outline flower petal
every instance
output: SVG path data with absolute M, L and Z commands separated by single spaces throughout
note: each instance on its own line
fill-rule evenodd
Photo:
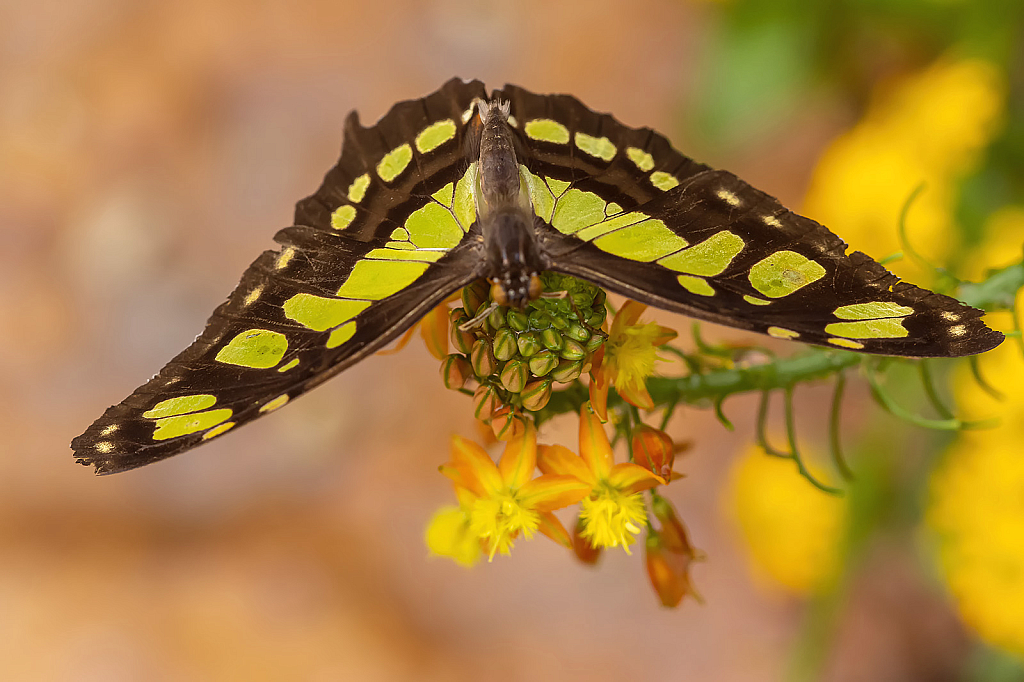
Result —
M 471 567 L 478 561 L 482 553 L 479 538 L 469 530 L 469 515 L 461 508 L 448 506 L 440 509 L 433 516 L 425 532 L 425 543 L 433 555 L 448 557 L 465 567 Z
M 471 490 L 477 488 L 481 489 L 481 496 L 488 496 L 502 489 L 502 479 L 497 467 L 485 451 L 478 444 L 456 435 L 452 439 L 452 459 L 450 463 L 456 467 L 464 470 L 463 475 L 468 481 L 474 481 L 476 485 L 467 485 Z
M 449 332 L 449 314 L 447 304 L 442 304 L 430 311 L 419 323 L 420 334 L 429 352 L 440 361 L 448 354 Z
M 579 435 L 580 445 L 580 456 L 598 479 L 606 478 L 613 464 L 613 453 L 606 433 L 599 417 L 592 411 L 588 405 L 584 404 L 581 408 L 580 415 Z
M 589 395 L 591 404 L 594 411 L 602 422 L 607 422 L 608 418 L 607 411 L 607 402 L 610 384 L 606 377 L 602 376 L 602 381 L 592 379 L 589 385 Z
M 647 305 L 633 300 L 627 300 L 619 310 L 613 320 L 610 335 L 614 337 L 619 335 L 627 327 L 636 324 L 640 317 L 647 308 Z
M 627 385 L 622 386 L 616 385 L 616 389 L 622 398 L 635 407 L 648 410 L 654 408 L 654 402 L 647 389 L 645 383 L 638 386 Z
M 538 529 L 541 533 L 558 543 L 566 547 L 571 549 L 573 544 L 571 537 L 559 519 L 549 512 L 540 515 L 540 521 Z
M 666 327 L 658 325 L 659 335 L 653 340 L 653 344 L 657 346 L 664 345 L 678 337 L 678 333 L 676 330 Z
M 666 481 L 661 477 L 634 463 L 621 463 L 613 466 L 607 478 L 609 484 L 627 494 L 631 494 L 660 485 L 664 485 Z
M 578 502 L 590 494 L 592 487 L 574 476 L 545 474 L 528 482 L 519 489 L 517 497 L 522 506 L 542 512 L 547 512 L 569 506 Z
M 533 477 L 537 459 L 537 438 L 536 429 L 531 422 L 527 422 L 522 433 L 508 440 L 505 450 L 499 461 L 498 468 L 505 486 L 513 490 L 519 489 Z
M 593 487 L 597 484 L 597 480 L 592 471 L 582 459 L 566 447 L 559 445 L 541 445 L 538 449 L 538 467 L 545 474 L 574 476 Z

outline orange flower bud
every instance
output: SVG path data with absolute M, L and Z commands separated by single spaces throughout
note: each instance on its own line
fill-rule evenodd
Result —
M 600 558 L 602 549 L 594 547 L 587 538 L 580 536 L 584 526 L 581 519 L 578 516 L 572 536 L 572 548 L 578 560 L 583 563 L 589 565 L 595 565 Z
M 660 531 L 649 530 L 645 545 L 646 562 L 649 578 L 663 605 L 675 608 L 688 593 L 700 602 L 700 596 L 694 588 L 689 575 L 689 569 L 692 562 L 702 560 L 703 554 L 692 547 L 685 528 L 669 501 L 655 494 L 652 503 L 652 509 L 661 526 Z
M 480 279 L 463 288 L 461 295 L 463 306 L 466 311 L 472 311 L 474 315 L 488 299 L 490 287 L 486 280 Z
M 445 357 L 440 367 L 440 371 L 443 382 L 446 387 L 453 390 L 457 390 L 463 388 L 468 380 L 472 375 L 472 368 L 469 362 L 461 355 L 452 354 Z
M 507 406 L 494 411 L 491 417 L 491 426 L 494 436 L 501 441 L 507 441 L 523 433 L 525 426 L 525 422 L 522 416 Z
M 672 608 L 676 607 L 687 593 L 692 592 L 692 587 L 689 580 L 688 571 L 689 560 L 682 555 L 669 551 L 665 548 L 661 537 L 657 532 L 651 531 L 646 538 L 645 547 L 645 560 L 647 572 L 651 583 L 663 605 Z
M 476 390 L 474 394 L 474 416 L 478 419 L 485 421 L 491 418 L 493 413 L 501 404 L 501 400 L 493 386 L 482 384 Z
M 640 424 L 634 429 L 632 439 L 632 449 L 635 463 L 662 477 L 667 479 L 671 474 L 675 453 L 675 447 L 670 437 L 664 432 L 644 424 Z
M 529 375 L 529 369 L 526 361 L 517 358 L 507 362 L 501 371 L 499 377 L 504 388 L 511 393 L 520 393 L 524 388 Z
M 551 397 L 552 391 L 552 381 L 549 379 L 541 379 L 530 382 L 526 385 L 520 395 L 522 400 L 522 406 L 526 409 L 532 411 L 536 411 L 541 409 L 546 406 Z
M 470 359 L 472 366 L 472 371 L 479 377 L 484 378 L 493 374 L 497 366 L 496 361 L 492 352 L 490 343 L 485 339 L 479 339 L 474 342 L 471 352 Z
M 666 499 L 654 494 L 651 507 L 655 517 L 661 525 L 661 533 L 664 544 L 671 551 L 686 554 L 692 559 L 697 557 L 698 553 L 691 545 L 686 529 L 679 518 L 670 502 Z

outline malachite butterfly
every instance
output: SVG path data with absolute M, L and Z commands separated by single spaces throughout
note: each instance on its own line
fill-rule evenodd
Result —
M 863 253 L 846 254 L 846 245 L 825 227 L 793 212 L 729 172 L 711 169 L 675 151 L 664 136 L 646 128 L 630 128 L 566 95 L 538 95 L 511 85 L 487 95 L 482 82 L 453 79 L 428 97 L 397 103 L 378 123 L 365 129 L 354 112 L 346 120 L 341 158 L 314 194 L 297 203 L 293 225 L 274 236 L 281 249 L 264 252 L 244 273 L 238 286 L 213 314 L 200 337 L 125 400 L 111 408 L 71 444 L 81 463 L 94 465 L 98 473 L 120 472 L 169 457 L 229 432 L 282 406 L 395 339 L 453 292 L 483 277 L 491 280 L 500 299 L 519 305 L 537 294 L 536 275 L 546 270 L 571 275 L 641 302 L 696 318 L 785 339 L 873 354 L 915 357 L 953 357 L 979 353 L 997 346 L 1004 337 L 981 322 L 982 311 L 901 281 Z

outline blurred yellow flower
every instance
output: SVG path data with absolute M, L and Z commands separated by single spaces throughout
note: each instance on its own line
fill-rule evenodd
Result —
M 1019 263 L 1024 255 L 1024 206 L 1009 205 L 1003 207 L 992 214 L 986 222 L 984 230 L 985 238 L 982 244 L 973 250 L 966 264 L 959 274 L 962 278 L 972 281 L 981 281 L 989 270 L 1002 268 L 1015 263 Z
M 983 368 L 1006 397 L 1003 403 L 992 400 L 965 371 L 957 379 L 957 395 L 963 408 L 986 417 L 997 413 L 1003 420 L 997 429 L 964 432 L 931 477 L 929 505 L 926 514 L 927 525 L 935 535 L 940 568 L 962 619 L 990 644 L 1024 657 L 1024 363 L 1017 344 L 1010 342 L 983 356 Z
M 471 518 L 468 510 L 462 507 L 446 506 L 435 512 L 425 532 L 425 541 L 432 555 L 447 557 L 468 568 L 476 564 L 482 554 L 480 538 L 470 530 Z
M 804 213 L 826 225 L 857 249 L 879 258 L 900 250 L 897 228 L 900 211 L 915 188 L 925 182 L 926 188 L 916 201 L 907 226 L 909 241 L 925 256 L 942 264 L 960 240 L 953 219 L 958 180 L 970 171 L 999 128 L 1005 106 L 1006 86 L 997 67 L 983 60 L 971 59 L 958 61 L 941 60 L 924 71 L 876 90 L 865 117 L 851 130 L 837 138 L 818 161 L 805 202 Z M 928 276 L 906 259 L 891 266 L 896 273 L 921 280 Z
M 759 446 L 751 446 L 733 465 L 724 495 L 725 506 L 736 522 L 747 549 L 755 577 L 793 593 L 803 595 L 827 589 L 838 575 L 844 541 L 847 512 L 845 499 L 831 496 L 815 488 L 799 474 L 793 461 L 767 456 Z

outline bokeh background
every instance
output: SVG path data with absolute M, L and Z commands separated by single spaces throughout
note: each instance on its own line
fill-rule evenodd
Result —
M 191 341 L 209 314 L 338 157 L 343 117 L 355 107 L 369 123 L 397 100 L 425 95 L 453 75 L 571 94 L 629 124 L 659 128 L 690 156 L 735 173 L 821 221 L 876 258 L 895 252 L 898 211 L 916 185 L 928 183 L 910 214 L 908 233 L 920 252 L 965 278 L 1020 260 L 1024 229 L 1024 6 L 1017 0 L 725 1 L 473 1 L 7 0 L 0 4 L 0 626 L 0 679 L 9 680 L 893 680 L 1024 680 L 1024 373 L 1019 346 L 1010 342 L 981 364 L 1007 400 L 989 400 L 957 362 L 938 366 L 943 386 L 971 414 L 1005 416 L 1001 428 L 960 437 L 914 429 L 878 411 L 855 380 L 844 413 L 844 433 L 858 479 L 841 501 L 821 495 L 786 466 L 751 449 L 754 399 L 736 397 L 725 406 L 738 429 L 728 433 L 706 410 L 680 410 L 669 431 L 694 447 L 676 466 L 688 476 L 667 490 L 707 559 L 692 572 L 705 602 L 664 611 L 646 582 L 640 555 L 607 554 L 597 570 L 579 565 L 551 542 L 520 543 L 513 555 L 470 570 L 428 555 L 421 536 L 433 510 L 450 500 L 450 487 L 437 472 L 452 433 L 476 434 L 468 399 L 445 390 L 423 345 L 368 360 L 274 416 L 191 453 L 131 473 L 99 478 L 73 462 L 68 441 Z M 824 450 L 827 386 L 798 391 L 798 418 L 809 444 Z M 575 445 L 574 422 L 566 419 L 541 434 L 544 441 Z M 915 282 L 932 285 L 934 273 L 903 260 L 892 267 Z M 690 322 L 664 314 L 658 321 L 685 331 Z M 708 328 L 712 338 L 749 340 L 734 332 Z

